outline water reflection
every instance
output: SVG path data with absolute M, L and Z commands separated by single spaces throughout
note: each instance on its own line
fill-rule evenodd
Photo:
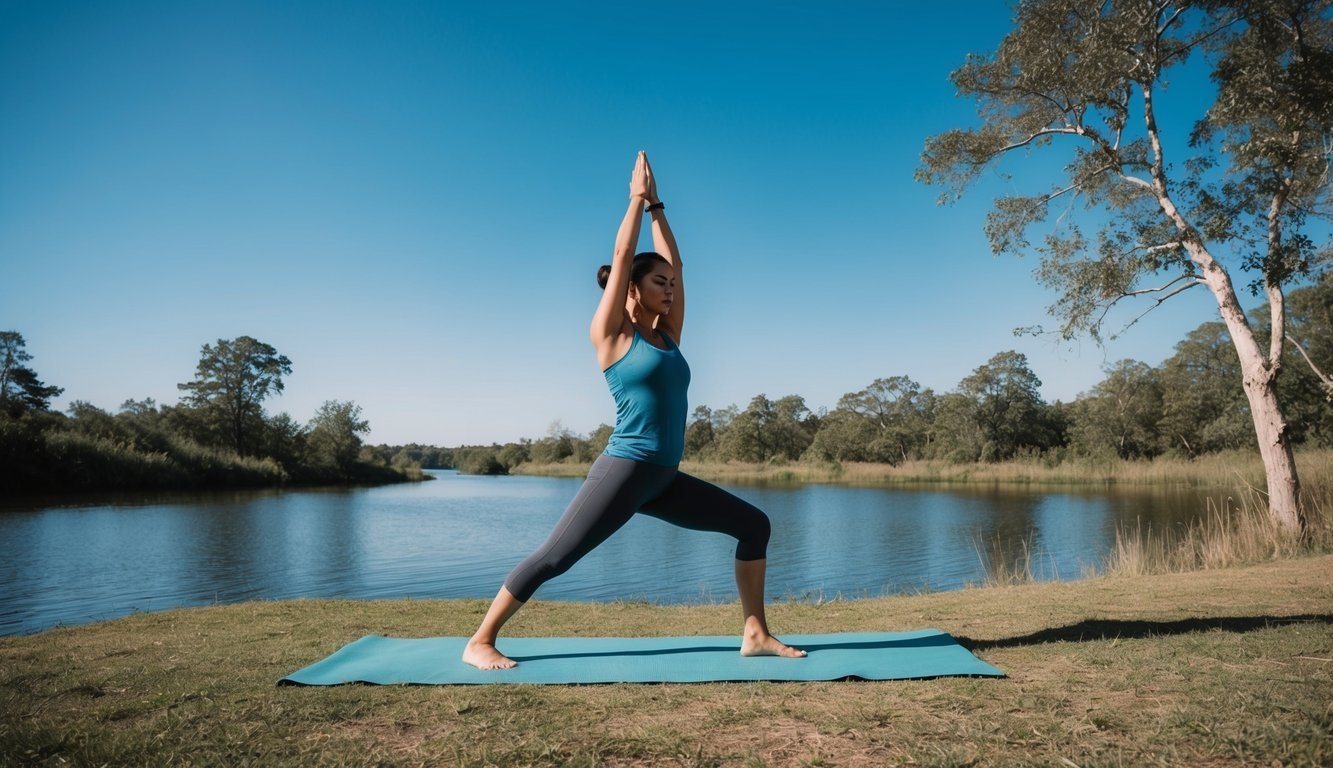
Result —
M 510 569 L 543 541 L 580 484 L 576 479 L 522 477 L 494 478 L 441 473 L 438 482 L 355 490 L 135 495 L 13 506 L 0 512 L 0 634 L 14 634 L 177 606 L 289 597 L 416 598 L 491 597 Z M 874 488 L 812 485 L 793 487 L 733 487 L 729 489 L 768 512 L 774 525 L 768 561 L 770 598 L 854 597 L 962 587 L 1021 560 L 1025 541 L 1043 578 L 1073 578 L 1100 566 L 1120 526 L 1180 527 L 1206 511 L 1203 493 L 1155 489 L 1109 493 L 982 487 Z M 733 601 L 733 541 L 722 535 L 680 529 L 640 515 L 566 574 L 544 586 L 537 598 L 583 600 L 645 599 L 660 602 Z

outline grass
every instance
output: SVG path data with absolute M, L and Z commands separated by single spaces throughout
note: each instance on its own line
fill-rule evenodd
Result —
M 1170 485 L 1228 489 L 1241 485 L 1264 487 L 1264 469 L 1256 451 L 1229 451 L 1188 459 L 1160 457 L 1150 461 L 1130 461 L 1115 459 L 1072 458 L 1052 463 L 1040 457 L 1021 458 L 1003 462 L 958 464 L 934 460 L 916 460 L 896 465 L 865 463 L 822 464 L 801 462 L 756 464 L 737 462 L 682 462 L 682 470 L 714 482 L 745 483 L 840 483 L 856 485 L 955 483 L 1083 485 Z M 1311 449 L 1297 452 L 1297 468 L 1308 491 L 1326 497 L 1333 497 L 1333 449 Z M 523 474 L 584 477 L 589 465 L 577 463 L 525 464 L 513 468 L 512 473 Z
M 893 630 L 926 627 L 944 629 L 1010 675 L 1004 680 L 945 678 L 931 681 L 560 686 L 278 688 L 274 681 L 367 633 L 413 636 L 470 634 L 485 610 L 485 601 L 285 601 L 183 609 L 0 640 L 0 764 L 73 765 L 822 765 L 1327 765 L 1333 762 L 1333 555 L 1292 558 L 1240 567 L 1159 575 L 1117 576 L 885 598 L 772 604 L 769 617 L 778 633 Z M 725 633 L 737 629 L 737 605 L 572 604 L 535 601 L 510 622 L 512 635 L 656 635 Z

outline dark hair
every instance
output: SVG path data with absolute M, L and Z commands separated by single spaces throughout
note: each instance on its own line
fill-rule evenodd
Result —
M 670 265 L 669 261 L 657 252 L 648 251 L 636 254 L 633 259 L 630 276 L 631 282 L 637 284 L 652 271 L 658 263 Z M 597 282 L 602 289 L 606 288 L 611 270 L 611 265 L 602 265 L 597 271 Z

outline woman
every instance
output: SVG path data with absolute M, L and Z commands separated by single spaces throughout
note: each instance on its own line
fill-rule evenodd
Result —
M 494 646 L 500 629 L 542 583 L 562 573 L 627 522 L 638 511 L 689 529 L 723 532 L 737 538 L 735 573 L 744 616 L 741 655 L 805 656 L 805 652 L 780 643 L 767 629 L 763 598 L 769 523 L 765 513 L 723 490 L 676 470 L 683 451 L 689 369 L 679 351 L 685 306 L 681 264 L 646 155 L 640 151 L 631 177 L 629 206 L 617 235 L 612 264 L 601 267 L 597 278 L 604 291 L 590 327 L 590 338 L 617 406 L 616 427 L 604 453 L 593 464 L 585 482 L 545 543 L 511 572 L 464 651 L 463 661 L 482 669 L 505 669 L 517 665 Z M 651 214 L 655 252 L 635 253 L 644 208 Z

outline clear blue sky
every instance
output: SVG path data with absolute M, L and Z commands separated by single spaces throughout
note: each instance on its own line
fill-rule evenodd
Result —
M 175 403 L 206 342 L 248 334 L 271 344 L 293 361 L 285 393 L 266 406 L 307 421 L 325 399 L 355 400 L 371 423 L 373 442 L 455 445 L 541 437 L 554 419 L 583 434 L 615 416 L 586 334 L 597 297 L 595 268 L 608 259 L 636 150 L 649 151 L 688 272 L 689 316 L 683 348 L 693 367 L 692 404 L 744 406 L 754 394 L 800 394 L 816 409 L 883 376 L 904 375 L 944 392 L 999 350 L 1025 352 L 1049 400 L 1069 400 L 1099 381 L 1106 363 L 1130 356 L 1157 365 L 1190 328 L 1216 316 L 1212 297 L 1200 287 L 1175 299 L 1105 348 L 1011 335 L 1013 327 L 1051 322 L 1043 310 L 1055 298 L 1031 280 L 1035 261 L 991 256 L 981 230 L 991 199 L 1006 183 L 993 175 L 957 206 L 936 207 L 938 192 L 912 181 L 926 135 L 975 122 L 974 105 L 956 98 L 946 76 L 971 52 L 992 51 L 1010 25 L 1006 3 L 765 3 L 89 2 L 0 2 L 0 328 L 22 332 L 40 378 L 67 390 L 55 407 L 80 399 L 112 411 L 129 398 Z M 1164 127 L 1180 136 L 1190 124 L 1167 115 Z

